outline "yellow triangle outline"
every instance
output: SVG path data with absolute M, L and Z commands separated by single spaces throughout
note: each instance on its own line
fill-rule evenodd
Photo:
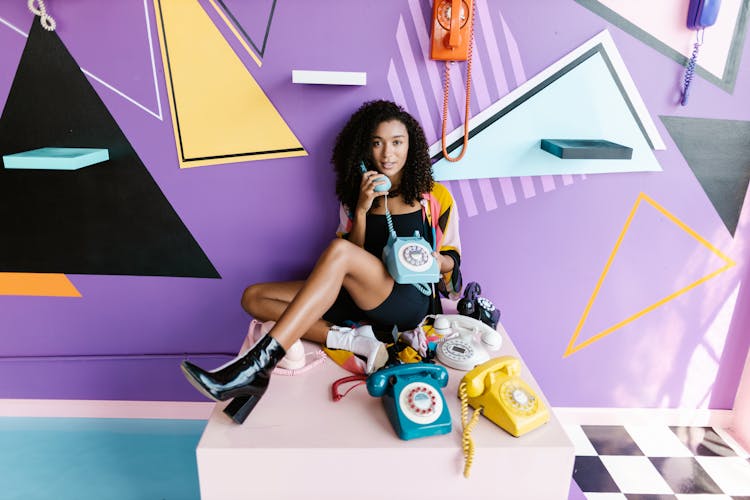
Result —
M 590 345 L 640 317 L 713 278 L 737 264 L 687 225 L 642 191 L 637 198 L 604 268 L 574 332 L 563 355 L 564 358 Z M 680 228 L 691 236 L 726 263 L 724 266 L 708 274 L 673 293 L 661 299 L 623 320 L 610 327 L 605 329 L 579 344 L 575 344 L 613 262 L 636 213 L 642 201 L 646 201 Z

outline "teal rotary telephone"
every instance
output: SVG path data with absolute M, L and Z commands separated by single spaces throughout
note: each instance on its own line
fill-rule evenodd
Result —
M 389 237 L 386 245 L 383 249 L 382 258 L 389 273 L 397 283 L 406 284 L 412 284 L 421 292 L 426 295 L 431 295 L 432 290 L 428 283 L 437 283 L 441 277 L 437 261 L 432 254 L 433 248 L 416 230 L 412 237 L 401 237 L 397 236 L 390 213 L 387 207 L 387 196 L 385 202 L 385 215 L 389 233 Z M 386 182 L 375 187 L 376 192 L 386 191 L 391 187 L 390 180 L 382 174 L 378 179 Z M 368 170 L 362 161 L 360 167 L 363 174 Z
M 444 367 L 425 363 L 409 363 L 383 369 L 369 376 L 366 383 L 369 394 L 375 397 L 381 397 L 387 415 L 398 436 L 404 440 L 449 433 L 451 429 L 451 418 L 447 404 L 440 388 L 448 384 L 448 372 Z

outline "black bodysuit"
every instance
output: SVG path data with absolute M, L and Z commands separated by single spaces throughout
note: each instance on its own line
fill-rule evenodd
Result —
M 415 328 L 429 312 L 431 297 L 425 295 L 412 285 L 395 283 L 391 292 L 384 302 L 372 310 L 364 311 L 356 305 L 346 290 L 342 288 L 333 306 L 324 314 L 323 319 L 337 325 L 345 326 L 349 322 L 359 322 L 364 320 L 373 323 L 375 330 L 390 330 L 395 324 L 400 332 Z M 367 214 L 364 248 L 370 253 L 380 259 L 389 235 L 385 215 Z M 411 213 L 392 215 L 393 224 L 398 236 L 413 236 L 415 229 L 431 243 L 431 234 L 425 234 L 428 227 L 423 220 L 421 208 Z

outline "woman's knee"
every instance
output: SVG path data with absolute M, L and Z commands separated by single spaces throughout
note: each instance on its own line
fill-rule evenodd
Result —
M 322 255 L 327 259 L 338 260 L 344 259 L 356 252 L 359 247 L 346 239 L 340 238 L 335 238 L 328 246 Z
M 262 284 L 254 284 L 245 288 L 241 298 L 241 305 L 244 310 L 252 315 L 255 311 L 255 305 L 263 298 Z

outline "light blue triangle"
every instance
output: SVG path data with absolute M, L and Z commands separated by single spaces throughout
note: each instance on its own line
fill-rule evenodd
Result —
M 520 96 L 502 110 L 487 119 L 495 123 L 473 125 L 473 130 L 481 129 L 469 140 L 467 153 L 461 161 L 452 163 L 441 157 L 433 166 L 434 178 L 438 181 L 481 178 L 650 171 L 662 170 L 616 78 L 599 50 L 576 65 L 562 70 L 541 90 L 531 89 L 526 96 Z M 631 160 L 561 159 L 540 149 L 541 139 L 602 139 L 633 148 Z M 449 153 L 454 158 L 461 151 L 460 147 Z

